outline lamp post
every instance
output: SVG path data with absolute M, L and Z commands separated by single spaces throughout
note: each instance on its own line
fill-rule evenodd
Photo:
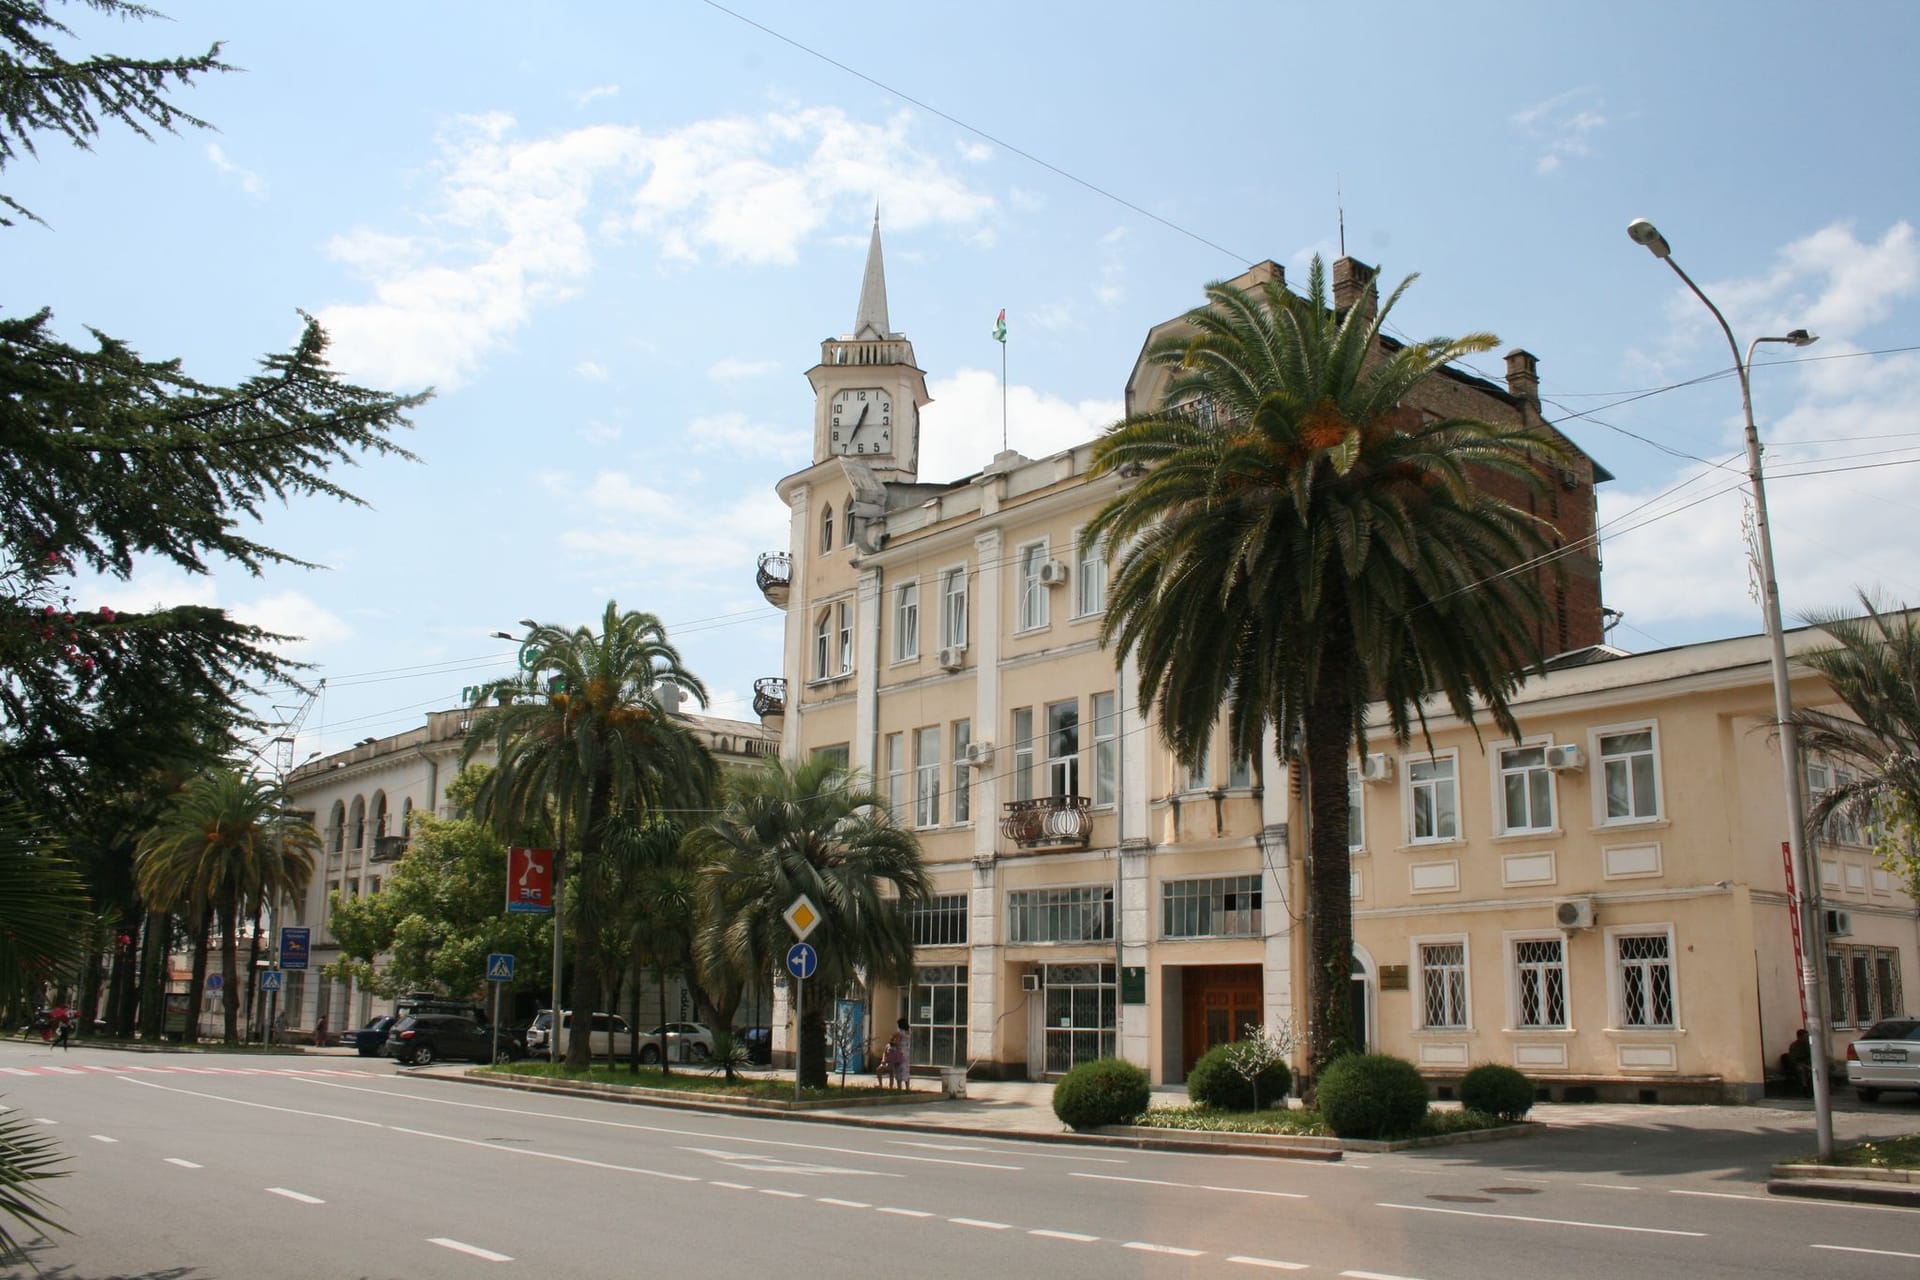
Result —
M 1827 1023 L 1819 967 L 1824 951 L 1821 938 L 1820 887 L 1806 847 L 1806 819 L 1797 733 L 1793 726 L 1790 680 L 1764 487 L 1762 452 L 1752 409 L 1750 371 L 1754 350 L 1760 343 L 1784 343 L 1801 348 L 1818 340 L 1805 329 L 1796 329 L 1783 336 L 1754 338 L 1743 354 L 1725 316 L 1673 258 L 1669 244 L 1650 220 L 1636 218 L 1628 227 L 1628 236 L 1667 264 L 1717 320 L 1733 352 L 1741 393 L 1749 476 L 1755 519 L 1755 540 L 1763 592 L 1764 627 L 1769 644 L 1775 718 L 1780 731 L 1780 750 L 1788 819 L 1788 851 L 1793 873 L 1800 883 L 1799 908 L 1802 945 L 1800 981 L 1807 1019 L 1818 1154 L 1824 1161 L 1833 1150 Z

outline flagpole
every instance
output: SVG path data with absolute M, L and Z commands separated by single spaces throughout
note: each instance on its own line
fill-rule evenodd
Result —
M 1003 432 L 1002 453 L 1008 450 L 1007 378 L 1007 350 L 1004 338 L 1001 342 L 1002 354 Z

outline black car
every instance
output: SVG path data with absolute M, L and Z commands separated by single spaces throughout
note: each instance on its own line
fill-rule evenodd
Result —
M 771 1028 L 766 1026 L 755 1026 L 739 1029 L 735 1034 L 736 1040 L 744 1049 L 750 1063 L 758 1065 L 766 1065 L 771 1063 Z
M 391 1028 L 398 1019 L 392 1015 L 381 1015 L 370 1020 L 361 1028 L 340 1033 L 340 1045 L 356 1048 L 360 1056 L 381 1056 Z
M 403 1017 L 391 1027 L 384 1048 L 385 1054 L 405 1065 L 424 1066 L 443 1059 L 488 1062 L 496 1060 L 494 1029 L 481 1026 L 471 1018 L 450 1014 L 416 1014 Z M 505 1061 L 524 1056 L 524 1045 L 511 1032 L 501 1031 L 498 1038 L 498 1060 Z

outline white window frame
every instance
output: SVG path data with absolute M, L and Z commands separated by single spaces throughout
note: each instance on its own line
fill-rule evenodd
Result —
M 1646 720 L 1594 727 L 1589 732 L 1589 756 L 1592 761 L 1591 784 L 1594 823 L 1596 827 L 1616 827 L 1657 823 L 1665 820 L 1665 789 L 1661 766 L 1660 737 L 1657 721 Z M 1630 761 L 1633 756 L 1603 754 L 1601 745 L 1604 739 L 1642 732 L 1649 734 L 1652 765 L 1653 811 L 1650 815 L 1630 814 L 1611 818 L 1608 813 L 1607 764 L 1613 760 Z
M 1049 543 L 1046 538 L 1024 542 L 1016 548 L 1014 581 L 1016 591 L 1015 634 L 1025 634 L 1047 629 L 1050 624 L 1049 588 L 1039 580 L 1040 568 L 1049 561 Z
M 850 599 L 837 602 L 836 611 L 839 657 L 839 675 L 844 676 L 854 672 L 854 618 L 853 603 Z
M 1077 796 L 1083 794 L 1081 787 L 1082 722 L 1078 697 L 1046 703 L 1043 710 L 1043 731 L 1048 752 L 1046 759 L 1047 796 Z M 1062 708 L 1070 708 L 1072 716 L 1072 750 L 1056 756 L 1054 712 Z
M 1350 854 L 1364 853 L 1366 849 L 1365 816 L 1365 786 L 1357 766 L 1349 765 L 1347 771 L 1348 815 L 1348 846 Z
M 1435 1033 L 1453 1035 L 1473 1030 L 1473 973 L 1470 938 L 1465 934 L 1415 936 L 1409 940 L 1412 995 L 1412 1029 L 1418 1033 Z M 1460 946 L 1460 983 L 1461 1021 L 1457 1023 L 1429 1024 L 1426 1020 L 1427 1010 L 1425 948 L 1454 945 Z
M 823 504 L 820 525 L 820 554 L 829 554 L 833 549 L 834 519 L 834 512 L 832 503 Z
M 919 624 L 919 584 L 917 579 L 911 579 L 900 584 L 895 588 L 893 661 L 897 663 L 916 660 L 920 657 Z
M 1105 613 L 1108 578 L 1104 542 L 1100 540 L 1087 540 L 1084 526 L 1073 531 L 1075 557 L 1072 587 L 1074 593 L 1073 616 L 1075 620 L 1099 617 Z
M 937 724 L 918 728 L 914 733 L 915 771 L 914 826 L 919 829 L 932 828 L 940 824 L 941 766 L 941 742 L 943 727 Z
M 1029 706 L 1012 709 L 1011 714 L 1011 736 L 1013 756 L 1011 786 L 1012 800 L 1024 800 L 1033 799 L 1034 749 L 1034 708 Z M 1026 731 L 1023 736 L 1021 729 L 1023 717 Z
M 823 607 L 818 614 L 814 631 L 814 666 L 813 679 L 820 682 L 829 679 L 838 673 L 832 670 L 833 652 L 833 606 L 829 604 Z
M 971 722 L 968 717 L 951 722 L 953 795 L 952 822 L 956 825 L 969 825 L 971 821 L 971 767 L 966 758 L 967 749 L 971 743 Z
M 905 733 L 897 732 L 885 735 L 883 746 L 885 754 L 887 795 L 890 812 L 897 822 L 906 816 L 906 754 Z
M 1673 925 L 1668 922 L 1640 925 L 1625 925 L 1605 928 L 1604 937 L 1609 1006 L 1609 1027 L 1615 1031 L 1673 1033 L 1682 1030 L 1681 991 L 1678 969 L 1678 952 Z M 1619 952 L 1620 940 L 1631 937 L 1663 937 L 1666 943 L 1671 1012 L 1671 1022 L 1662 1024 L 1628 1024 L 1626 1020 L 1625 997 L 1625 973 Z
M 1508 1030 L 1518 1032 L 1568 1032 L 1572 1031 L 1572 985 L 1568 939 L 1564 933 L 1553 930 L 1538 930 L 1504 934 L 1508 1009 Z M 1563 1021 L 1557 1024 L 1542 1023 L 1528 1024 L 1523 1022 L 1522 966 L 1517 953 L 1522 944 L 1553 942 L 1560 947 L 1558 967 Z M 1548 966 L 1531 965 L 1527 967 L 1543 970 Z
M 942 570 L 939 581 L 941 585 L 941 642 L 944 647 L 965 647 L 968 641 L 969 570 L 965 563 Z
M 1556 776 L 1546 763 L 1545 753 L 1552 745 L 1552 738 L 1545 736 L 1495 744 L 1491 779 L 1496 831 L 1503 835 L 1536 835 L 1557 832 L 1559 823 Z M 1545 825 L 1511 825 L 1507 804 L 1506 784 L 1510 773 L 1528 777 L 1537 774 L 1545 793 L 1548 813 Z M 1536 751 L 1543 753 L 1539 765 L 1509 768 L 1506 762 L 1507 752 Z M 1526 791 L 1529 803 L 1534 797 L 1531 781 Z M 1532 807 L 1530 802 L 1527 807 L 1529 817 Z
M 1451 750 L 1405 757 L 1403 761 L 1403 795 L 1405 827 L 1408 845 L 1457 844 L 1463 837 L 1463 816 L 1460 803 L 1460 771 L 1458 751 Z M 1451 787 L 1453 831 L 1445 835 L 1440 830 L 1440 809 L 1435 805 L 1435 830 L 1424 836 L 1418 833 L 1416 793 L 1425 788 L 1432 787 L 1437 801 L 1438 787 L 1443 781 Z M 1421 780 L 1415 778 L 1415 767 L 1444 764 L 1451 770 L 1446 777 Z
M 1184 766 L 1176 759 L 1174 763 L 1180 780 L 1179 791 L 1186 793 L 1205 793 L 1212 789 L 1211 774 L 1212 750 L 1210 742 L 1199 759 L 1192 766 Z
M 1092 804 L 1099 809 L 1116 805 L 1119 787 L 1118 766 L 1118 741 L 1119 721 L 1116 692 L 1101 692 L 1092 695 L 1090 701 L 1092 728 Z

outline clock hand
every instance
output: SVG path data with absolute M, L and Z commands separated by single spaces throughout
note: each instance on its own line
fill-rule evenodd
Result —
M 847 437 L 847 444 L 851 445 L 862 427 L 871 408 L 871 402 L 863 405 L 854 425 Z

